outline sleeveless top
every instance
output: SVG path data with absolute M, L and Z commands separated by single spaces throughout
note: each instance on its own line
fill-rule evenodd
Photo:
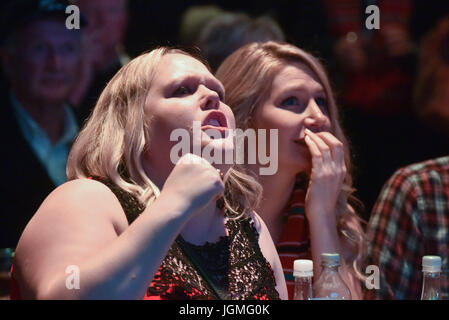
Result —
M 207 242 L 203 245 L 195 245 L 187 242 L 180 234 L 175 240 L 149 286 L 143 299 L 153 300 L 216 299 L 269 299 L 280 299 L 277 290 L 275 289 L 276 283 L 272 268 L 261 252 L 258 242 L 259 236 L 251 218 L 242 218 L 235 220 L 229 220 L 225 223 L 230 236 L 223 236 L 215 243 Z M 145 208 L 135 197 L 105 179 L 93 177 L 110 188 L 120 202 L 130 225 L 142 212 Z
M 226 225 L 229 236 L 221 236 L 218 242 L 212 243 L 207 242 L 203 245 L 195 245 L 188 242 L 179 235 L 175 240 L 145 293 L 144 300 L 211 300 L 224 299 L 247 300 L 276 300 L 281 299 L 275 287 L 276 283 L 273 271 L 269 263 L 263 255 L 258 244 L 259 235 L 251 218 L 241 218 L 236 220 L 227 220 Z M 90 177 L 103 183 L 113 192 L 118 199 L 130 225 L 146 208 L 131 194 L 125 191 L 106 179 L 98 177 Z M 18 284 L 12 276 L 10 297 L 15 300 L 21 298 Z
M 307 188 L 304 181 L 300 178 L 298 178 L 293 189 L 290 199 L 281 213 L 283 216 L 284 222 L 282 231 L 276 246 L 280 259 L 286 281 L 289 299 L 293 299 L 294 291 L 294 285 L 293 268 L 294 260 L 299 259 L 312 259 L 309 230 L 304 207 Z
M 273 271 L 269 263 L 262 254 L 258 243 L 259 235 L 251 218 L 241 218 L 236 220 L 227 220 L 226 225 L 229 236 L 221 236 L 218 242 L 212 243 L 207 242 L 203 245 L 195 245 L 185 241 L 180 234 L 173 243 L 148 288 L 143 299 L 150 300 L 182 300 L 193 299 L 204 300 L 227 299 L 269 300 L 280 299 L 279 295 L 275 287 L 276 283 Z M 109 187 L 118 199 L 130 225 L 146 208 L 131 194 L 125 191 L 106 179 L 98 177 L 90 177 Z M 18 284 L 12 276 L 10 299 L 21 299 Z

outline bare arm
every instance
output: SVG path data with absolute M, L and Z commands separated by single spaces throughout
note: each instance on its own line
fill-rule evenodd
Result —
M 17 251 L 17 265 L 19 272 L 19 280 L 25 298 L 52 299 L 87 299 L 91 298 L 104 299 L 133 299 L 142 298 L 148 285 L 172 242 L 183 226 L 184 220 L 181 207 L 176 208 L 172 200 L 168 201 L 163 195 L 128 228 L 120 234 L 115 231 L 114 220 L 120 228 L 124 214 L 113 194 L 104 186 L 97 182 L 85 181 L 74 181 L 65 185 L 51 194 L 38 211 L 21 238 Z M 76 265 L 80 271 L 80 290 L 70 290 L 66 289 L 66 268 L 70 265 Z
M 54 191 L 43 203 L 25 230 L 17 248 L 14 275 L 18 282 L 24 299 L 141 299 L 170 246 L 185 224 L 198 209 L 215 198 L 222 190 L 222 183 L 215 169 L 197 165 L 188 165 L 177 169 L 176 177 L 172 177 L 174 169 L 158 199 L 150 206 L 128 227 L 126 219 L 118 201 L 110 190 L 100 182 L 84 179 L 76 180 L 65 184 Z M 67 290 L 65 269 L 71 265 L 78 266 L 81 288 L 73 290 Z M 180 178 L 185 181 L 201 182 L 200 189 L 179 182 Z M 192 179 L 191 174 L 197 179 Z
M 259 234 L 259 245 L 264 256 L 270 264 L 273 270 L 276 282 L 276 290 L 278 291 L 279 295 L 282 300 L 288 300 L 288 296 L 286 284 L 284 275 L 281 263 L 275 246 L 268 229 L 262 219 L 254 212 L 252 216 L 255 226 L 255 227 Z
M 311 242 L 312 256 L 314 263 L 314 277 L 318 278 L 321 272 L 320 263 L 320 257 L 322 253 L 340 253 L 341 261 L 340 273 L 351 292 L 352 299 L 362 299 L 360 282 L 350 270 L 352 269 L 346 263 L 344 257 L 348 256 L 346 243 L 342 242 L 338 234 L 337 229 L 336 206 L 338 198 L 346 173 L 343 144 L 331 134 L 327 132 L 323 132 L 316 134 L 310 131 L 306 130 L 307 135 L 305 140 L 309 148 L 312 159 L 312 167 L 310 178 L 309 186 L 306 197 L 306 213 L 309 224 Z

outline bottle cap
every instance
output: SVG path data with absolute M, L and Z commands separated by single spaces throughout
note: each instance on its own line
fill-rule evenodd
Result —
M 313 260 L 299 259 L 294 261 L 294 274 L 293 272 L 294 277 L 312 277 L 313 275 Z
M 441 272 L 441 264 L 442 266 L 441 258 L 438 256 L 432 256 L 428 255 L 430 256 L 423 256 L 422 261 L 423 272 Z
M 339 266 L 340 264 L 340 258 L 338 253 L 322 253 L 321 256 L 321 264 L 324 266 L 330 266 L 328 267 Z

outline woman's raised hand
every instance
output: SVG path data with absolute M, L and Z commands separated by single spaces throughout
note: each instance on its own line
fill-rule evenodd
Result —
M 306 212 L 308 220 L 312 221 L 316 219 L 330 217 L 335 217 L 335 209 L 340 191 L 346 175 L 346 168 L 344 158 L 344 154 L 343 143 L 330 133 L 325 132 L 314 133 L 306 128 L 306 134 L 305 141 L 309 148 L 312 161 L 312 166 L 309 184 L 305 200 Z
M 189 211 L 193 215 L 199 212 L 211 202 L 220 198 L 224 192 L 224 184 L 221 179 L 219 171 L 215 168 L 206 160 L 194 154 L 189 153 L 180 158 L 180 159 L 168 177 L 162 189 L 161 193 L 168 194 L 176 201 L 180 201 L 180 204 Z

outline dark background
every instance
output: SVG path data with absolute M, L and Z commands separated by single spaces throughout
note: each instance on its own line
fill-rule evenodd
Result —
M 449 136 L 431 126 L 422 124 L 413 114 L 411 110 L 392 116 L 370 114 L 343 103 L 341 87 L 345 84 L 336 62 L 333 50 L 335 39 L 329 30 L 329 26 L 319 1 L 314 0 L 280 1 L 255 0 L 243 1 L 230 0 L 216 1 L 192 1 L 170 0 L 157 1 L 139 0 L 129 0 L 129 9 L 130 19 L 126 38 L 124 43 L 126 51 L 131 58 L 160 45 L 176 45 L 184 43 L 179 36 L 182 14 L 191 6 L 198 5 L 215 4 L 225 10 L 247 13 L 252 16 L 268 15 L 278 23 L 286 35 L 287 41 L 307 50 L 321 58 L 329 73 L 339 103 L 343 125 L 352 147 L 354 185 L 358 190 L 356 194 L 366 205 L 364 216 L 367 220 L 372 207 L 384 182 L 400 167 L 416 162 L 449 154 Z M 441 18 L 449 13 L 449 1 L 428 1 L 414 0 L 413 11 L 409 27 L 410 37 L 418 47 L 422 38 L 435 24 Z M 402 68 L 413 78 L 417 64 L 417 51 Z M 360 1 L 362 8 L 374 1 Z M 1 1 L 1 6 L 12 0 Z M 363 11 L 360 17 L 368 17 Z

